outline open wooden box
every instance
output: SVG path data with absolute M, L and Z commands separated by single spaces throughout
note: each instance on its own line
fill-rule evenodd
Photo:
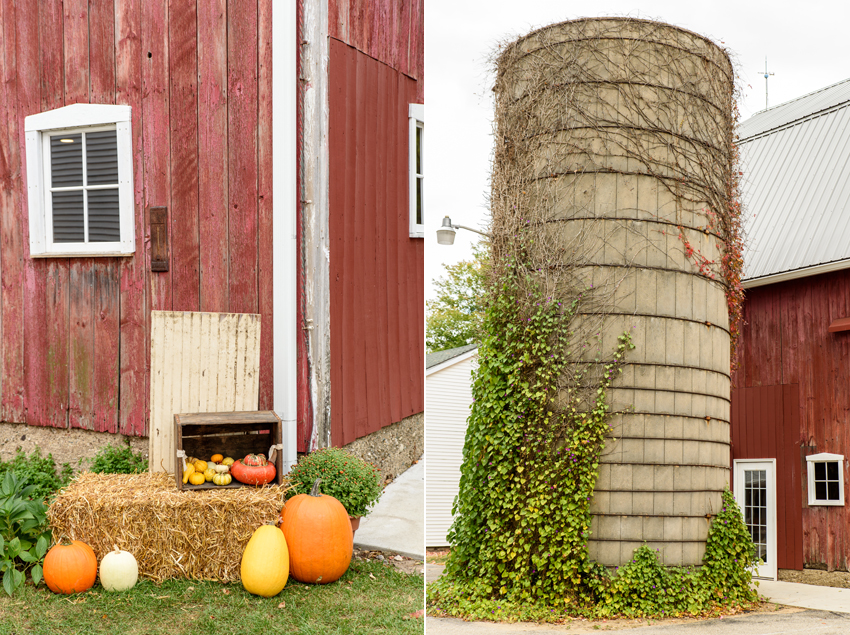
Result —
M 247 411 L 243 412 L 181 414 L 174 415 L 175 449 L 184 451 L 188 457 L 194 457 L 207 461 L 215 452 L 239 460 L 252 453 L 256 454 L 263 453 L 268 459 L 271 446 L 282 444 L 282 426 L 280 418 L 272 411 Z M 179 490 L 222 489 L 228 488 L 255 487 L 238 482 L 235 478 L 229 485 L 219 486 L 209 482 L 199 485 L 183 484 L 183 459 L 177 459 L 175 471 L 176 484 Z M 276 473 L 273 483 L 282 484 L 283 451 L 276 451 L 274 462 Z

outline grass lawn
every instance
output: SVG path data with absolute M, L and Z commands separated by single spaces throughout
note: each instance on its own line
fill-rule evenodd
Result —
M 340 580 L 328 585 L 305 585 L 291 579 L 281 594 L 268 599 L 248 594 L 241 585 L 191 581 L 168 581 L 159 585 L 143 580 L 126 593 L 108 593 L 98 584 L 85 593 L 66 596 L 53 594 L 43 583 L 37 588 L 27 585 L 10 598 L 0 589 L 0 635 L 83 634 L 145 634 L 160 633 L 198 635 L 297 633 L 303 635 L 362 633 L 424 633 L 424 618 L 410 616 L 424 607 L 424 588 L 422 575 L 407 575 L 377 561 L 353 560 L 350 568 Z

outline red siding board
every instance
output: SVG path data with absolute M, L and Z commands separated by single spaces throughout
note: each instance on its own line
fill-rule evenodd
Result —
M 172 309 L 179 311 L 200 311 L 199 283 L 200 252 L 198 218 L 198 96 L 197 23 L 195 3 L 177 2 L 171 0 L 168 11 L 169 90 L 170 150 L 170 179 L 171 187 L 169 203 L 172 295 Z
M 258 309 L 258 287 L 257 264 L 258 247 L 257 154 L 257 15 L 256 6 L 236 3 L 228 3 L 228 159 L 229 205 L 228 231 L 229 239 L 228 258 L 229 262 L 230 312 L 256 313 Z
M 147 338 L 146 321 L 149 298 L 146 282 L 144 191 L 144 176 L 141 93 L 141 67 L 143 55 L 139 35 L 141 28 L 141 0 L 129 0 L 116 5 L 116 78 L 117 102 L 130 105 L 132 110 L 132 132 L 136 250 L 132 257 L 121 258 L 119 262 L 119 401 L 118 428 L 121 435 L 146 435 L 147 406 L 149 397 L 147 370 L 149 363 L 149 347 Z
M 272 336 L 273 318 L 273 215 L 272 198 L 273 184 L 272 159 L 272 0 L 260 0 L 258 19 L 258 152 L 256 161 L 258 170 L 258 277 L 259 284 L 258 299 L 258 310 L 261 315 L 261 340 L 259 401 L 261 410 L 273 408 L 273 340 Z
M 200 264 L 203 273 L 200 283 L 201 311 L 224 312 L 229 310 L 229 293 L 227 245 L 228 211 L 228 186 L 227 171 L 228 149 L 228 128 L 227 101 L 228 97 L 226 0 L 198 3 L 198 62 L 200 86 L 198 120 L 199 160 Z
M 94 364 L 93 305 L 93 290 L 94 282 L 92 258 L 75 258 L 70 260 L 70 270 L 68 280 L 68 290 L 70 318 L 68 332 L 70 372 L 69 407 L 68 417 L 70 427 L 93 430 L 93 376 L 96 371 Z
M 88 5 L 88 0 L 64 0 L 64 24 L 63 28 L 65 51 L 64 57 L 65 65 L 65 70 L 64 74 L 65 84 L 64 88 L 66 104 L 90 102 L 89 45 Z
M 26 418 L 24 399 L 24 326 L 23 301 L 25 285 L 23 259 L 29 248 L 25 240 L 28 232 L 22 225 L 21 207 L 22 193 L 22 172 L 19 121 L 16 85 L 16 74 L 18 70 L 16 49 L 18 29 L 15 3 L 2 0 L 0 4 L 0 70 L 0 124 L 6 128 L 6 134 L 0 138 L 0 301 L 0 332 L 2 339 L 0 350 L 0 421 L 24 422 Z
M 407 155 L 408 103 L 417 95 L 416 81 L 346 44 L 331 38 L 329 68 L 330 230 L 332 441 L 336 446 L 344 444 L 423 410 L 422 327 L 415 321 L 421 317 L 422 296 L 422 240 L 408 238 L 408 184 Z
M 91 69 L 90 86 L 91 99 L 93 103 L 115 104 L 116 86 L 115 45 L 115 3 L 111 0 L 89 0 L 90 60 Z

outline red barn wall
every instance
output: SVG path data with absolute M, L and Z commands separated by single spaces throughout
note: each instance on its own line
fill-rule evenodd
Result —
M 802 510 L 802 535 L 803 563 L 824 565 L 831 569 L 847 570 L 850 557 L 850 505 L 839 507 L 807 507 L 805 456 L 823 451 L 845 455 L 845 483 L 850 483 L 850 350 L 850 332 L 828 333 L 828 326 L 836 319 L 850 316 L 850 269 L 755 288 L 748 290 L 744 307 L 745 322 L 738 357 L 739 367 L 733 376 L 733 389 L 767 386 L 793 386 L 797 394 L 798 427 L 785 437 L 799 463 L 799 477 L 791 486 Z M 746 434 L 757 436 L 770 433 L 771 421 L 763 416 L 761 425 Z M 733 438 L 739 438 L 740 419 L 735 418 L 737 389 L 733 394 Z
M 150 310 L 175 310 L 261 313 L 264 326 L 261 348 L 260 408 L 272 407 L 272 321 L 271 0 L 171 2 L 164 0 L 91 1 L 87 0 L 0 0 L 0 278 L 2 295 L 0 369 L 0 421 L 145 435 L 149 400 Z M 129 104 L 132 108 L 137 251 L 131 258 L 29 258 L 23 119 L 28 115 L 80 102 Z M 150 273 L 148 207 L 169 207 L 170 272 Z
M 409 237 L 408 202 L 408 103 L 416 103 L 416 81 L 333 38 L 330 45 L 330 118 L 329 123 L 331 327 L 331 440 L 341 446 L 424 409 L 423 240 Z
M 329 99 L 329 190 L 331 379 L 331 437 L 333 445 L 343 445 L 424 409 L 424 240 L 409 237 L 408 194 L 408 104 L 423 103 L 423 3 L 397 3 L 364 0 L 348 3 L 330 2 Z

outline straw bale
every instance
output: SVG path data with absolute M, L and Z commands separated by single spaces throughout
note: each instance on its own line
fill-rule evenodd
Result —
M 266 486 L 261 488 L 215 489 L 180 492 L 176 487 L 173 474 L 162 473 L 131 475 L 99 474 L 83 472 L 59 493 L 47 512 L 56 540 L 63 534 L 91 545 L 99 560 L 115 545 L 133 554 L 138 561 L 139 575 L 158 582 L 170 578 L 184 578 L 230 582 L 239 581 L 241 556 L 250 537 L 257 528 L 278 518 L 289 484 Z

